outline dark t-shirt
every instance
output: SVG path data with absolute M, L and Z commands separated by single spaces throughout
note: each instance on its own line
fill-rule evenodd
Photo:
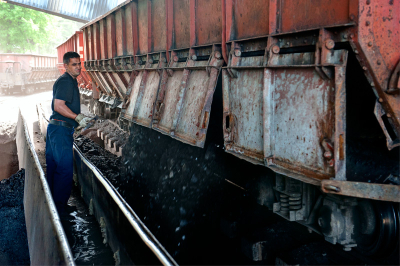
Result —
M 53 112 L 50 119 L 61 120 L 67 122 L 77 128 L 78 124 L 74 119 L 67 118 L 63 116 L 54 110 L 54 99 L 64 100 L 66 105 L 70 110 L 76 114 L 78 114 L 81 112 L 80 103 L 80 98 L 77 80 L 72 78 L 66 71 L 62 76 L 59 77 L 53 86 L 53 99 L 51 107 Z

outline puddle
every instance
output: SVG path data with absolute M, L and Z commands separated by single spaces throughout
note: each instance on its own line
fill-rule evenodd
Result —
M 76 265 L 115 265 L 115 262 L 113 258 L 113 254 L 109 246 L 103 243 L 103 239 L 101 234 L 100 227 L 94 216 L 89 214 L 89 209 L 83 200 L 80 196 L 78 188 L 74 187 L 70 198 L 68 202 L 67 213 L 68 213 L 67 217 L 62 217 L 62 223 L 69 242 Z

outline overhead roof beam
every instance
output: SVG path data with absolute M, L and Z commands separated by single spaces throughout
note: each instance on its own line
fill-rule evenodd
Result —
M 6 3 L 17 5 L 47 13 L 53 15 L 59 16 L 67 19 L 79 22 L 86 23 L 93 19 L 102 15 L 106 13 L 117 6 L 119 1 L 117 0 L 7 0 Z

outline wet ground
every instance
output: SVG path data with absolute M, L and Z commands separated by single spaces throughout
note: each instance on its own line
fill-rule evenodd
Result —
M 103 239 L 101 234 L 99 225 L 94 216 L 90 215 L 88 207 L 80 196 L 80 192 L 78 187 L 74 186 L 69 200 L 67 209 L 68 215 L 62 218 L 62 223 L 73 254 L 74 260 L 77 265 L 114 265 L 115 263 L 111 249 L 107 245 L 103 243 Z
M 23 202 L 24 186 L 24 182 L 25 178 L 23 169 L 22 169 L 7 179 L 0 181 L 0 265 L 26 265 L 30 264 L 26 227 L 25 223 Z

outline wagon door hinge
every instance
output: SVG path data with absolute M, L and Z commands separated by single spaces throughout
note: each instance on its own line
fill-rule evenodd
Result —
M 333 68 L 328 66 L 328 65 L 332 63 L 330 59 L 330 55 L 335 47 L 335 41 L 333 40 L 330 32 L 324 29 L 320 29 L 319 38 L 318 42 L 316 43 L 315 60 L 315 69 L 322 79 L 326 80 L 330 80 L 334 78 L 334 72 Z
M 232 42 L 228 65 L 227 70 L 231 78 L 237 78 L 238 71 L 235 69 L 233 68 L 240 65 L 241 57 L 242 54 L 241 47 L 238 43 L 234 42 Z

